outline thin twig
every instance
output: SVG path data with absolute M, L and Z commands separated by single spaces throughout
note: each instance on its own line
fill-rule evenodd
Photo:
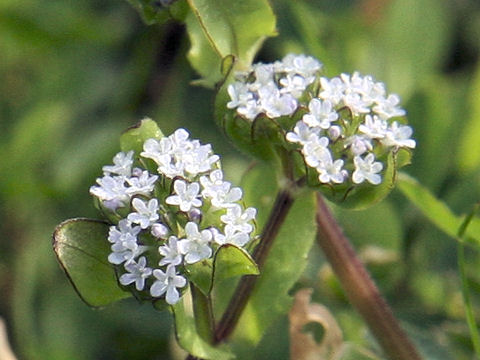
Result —
M 420 360 L 421 357 L 400 326 L 388 305 L 382 297 L 378 289 L 369 275 L 366 269 L 357 256 L 354 250 L 320 194 L 317 192 L 317 205 L 316 218 L 318 229 L 318 242 L 344 289 L 347 296 L 352 304 L 365 320 L 373 334 L 381 345 L 386 355 L 393 360 Z

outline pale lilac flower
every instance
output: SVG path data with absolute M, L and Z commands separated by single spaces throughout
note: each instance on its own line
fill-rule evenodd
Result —
M 168 234 L 169 230 L 164 224 L 160 223 L 155 223 L 151 225 L 151 234 L 155 237 L 159 239 L 161 239 L 165 238 Z
M 345 145 L 346 147 L 350 147 L 350 149 L 353 155 L 361 155 L 364 153 L 373 149 L 373 145 L 371 143 L 370 139 L 366 138 L 365 136 L 359 135 L 354 135 L 345 140 Z
M 174 236 L 170 236 L 167 244 L 162 245 L 158 249 L 159 253 L 163 256 L 159 263 L 160 266 L 166 265 L 168 264 L 177 265 L 181 264 L 182 260 L 182 256 L 179 251 L 177 246 L 178 238 Z
M 122 274 L 118 281 L 123 285 L 128 285 L 135 282 L 135 286 L 138 291 L 142 291 L 145 286 L 145 280 L 152 275 L 152 269 L 146 266 L 146 258 L 142 256 L 137 262 L 130 262 L 124 266 L 128 273 Z
M 150 200 L 146 203 L 142 200 L 138 198 L 134 198 L 132 201 L 132 205 L 136 212 L 130 213 L 127 218 L 133 223 L 139 224 L 142 229 L 145 229 L 156 222 L 159 218 L 158 211 L 159 209 L 158 204 L 158 200 L 155 198 Z
M 186 239 L 179 240 L 177 244 L 178 250 L 181 254 L 185 255 L 184 259 L 187 264 L 191 264 L 207 258 L 211 257 L 212 253 L 212 250 L 209 244 L 211 242 L 213 235 L 210 230 L 205 230 L 199 231 L 197 224 L 192 222 L 188 222 L 185 227 Z
M 173 305 L 177 303 L 180 297 L 179 293 L 177 288 L 183 288 L 186 284 L 186 279 L 182 276 L 176 274 L 176 270 L 173 265 L 169 265 L 164 273 L 161 269 L 157 269 L 153 270 L 153 276 L 157 279 L 152 285 L 150 289 L 150 294 L 154 297 L 159 297 L 166 294 L 165 299 L 168 304 Z
M 181 211 L 188 212 L 193 207 L 199 207 L 202 205 L 202 201 L 197 197 L 199 197 L 200 185 L 195 182 L 190 184 L 185 181 L 181 180 L 176 180 L 174 184 L 174 193 L 177 195 L 172 195 L 166 198 L 165 202 L 170 205 L 174 205 L 179 206 Z
M 378 173 L 382 170 L 383 166 L 381 162 L 375 162 L 374 154 L 369 153 L 363 160 L 361 156 L 354 156 L 355 171 L 353 173 L 352 178 L 353 182 L 357 184 L 361 183 L 366 180 L 372 184 L 377 185 L 381 183 L 381 177 Z
M 290 75 L 290 74 L 280 80 L 279 82 L 282 86 L 280 92 L 283 94 L 289 94 L 296 98 L 301 97 L 304 91 L 309 84 L 303 76 L 297 75 Z

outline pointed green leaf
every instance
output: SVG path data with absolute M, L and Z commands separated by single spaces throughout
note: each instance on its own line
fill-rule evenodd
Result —
M 276 20 L 272 10 L 267 0 L 249 0 L 239 1 L 217 0 L 188 0 L 191 10 L 186 20 L 191 46 L 188 57 L 193 67 L 202 77 L 202 85 L 211 87 L 223 77 L 221 64 L 225 57 L 232 55 L 236 58 L 235 69 L 244 69 L 250 65 L 257 51 L 265 39 L 276 34 L 275 27 Z
M 215 347 L 203 340 L 197 332 L 195 326 L 195 322 L 192 316 L 187 315 L 185 311 L 185 306 L 182 298 L 179 302 L 171 307 L 174 317 L 176 338 L 179 345 L 190 354 L 202 359 L 213 360 L 226 360 L 235 358 L 226 347 L 222 345 Z
M 441 230 L 453 238 L 457 238 L 458 229 L 462 226 L 463 218 L 456 215 L 452 211 L 445 203 L 438 199 L 428 190 L 411 177 L 403 173 L 398 176 L 398 188 L 423 214 L 428 219 Z M 463 241 L 480 246 L 480 219 L 474 217 L 470 223 Z
M 68 220 L 60 224 L 56 229 L 53 236 L 53 246 L 59 262 L 78 294 L 88 305 L 96 307 L 107 305 L 115 301 L 131 296 L 131 294 L 124 291 L 119 287 L 113 266 L 107 260 L 111 248 L 107 240 L 109 228 L 108 224 L 104 222 L 90 219 L 77 218 Z
M 307 256 L 313 244 L 316 233 L 314 199 L 312 192 L 307 191 L 296 199 L 272 246 L 249 302 L 240 320 L 237 330 L 234 334 L 237 341 L 246 342 L 252 346 L 258 343 L 270 325 L 280 316 L 286 313 L 292 302 L 292 298 L 288 293 L 301 275 L 307 263 Z M 249 172 L 244 179 L 245 201 L 258 209 L 258 216 L 257 220 L 260 228 L 264 225 L 272 206 L 278 188 L 274 171 L 266 165 L 262 164 Z
M 214 262 L 214 280 L 219 281 L 236 276 L 249 275 L 258 275 L 259 271 L 255 262 L 245 250 L 232 244 L 225 244 L 219 248 L 216 254 Z
M 120 142 L 121 149 L 123 152 L 127 152 L 133 149 L 137 155 L 143 150 L 143 144 L 147 139 L 154 138 L 159 139 L 165 136 L 159 128 L 156 122 L 148 118 L 145 118 L 132 127 L 128 129 L 121 135 Z

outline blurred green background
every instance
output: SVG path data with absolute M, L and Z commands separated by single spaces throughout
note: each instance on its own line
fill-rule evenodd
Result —
M 98 217 L 87 190 L 119 149 L 118 138 L 122 131 L 147 115 L 156 120 L 167 135 L 179 126 L 188 128 L 194 137 L 213 144 L 215 151 L 223 155 L 228 179 L 239 181 L 250 160 L 233 149 L 213 122 L 213 91 L 189 85 L 197 77 L 185 59 L 189 45 L 183 25 L 172 23 L 147 27 L 127 1 L 0 0 L 0 240 L 0 316 L 6 321 L 10 342 L 19 359 L 174 359 L 170 314 L 157 312 L 130 299 L 101 310 L 92 310 L 82 303 L 58 266 L 51 245 L 51 234 L 58 223 L 70 217 Z M 278 17 L 278 36 L 267 41 L 259 54 L 259 61 L 274 61 L 289 52 L 312 54 L 325 63 L 327 75 L 358 70 L 386 82 L 388 91 L 400 94 L 417 142 L 413 163 L 407 170 L 459 214 L 468 212 L 480 196 L 480 3 L 476 0 L 381 0 L 343 1 L 271 0 Z M 364 212 L 335 211 L 397 315 L 431 359 L 473 359 L 473 351 L 464 317 L 456 259 L 456 242 L 439 231 L 398 193 L 394 192 L 388 199 Z M 346 340 L 373 347 L 360 317 L 351 309 L 317 248 L 312 249 L 310 265 L 299 284 L 315 288 L 315 299 L 327 305 L 341 324 Z M 288 325 L 285 317 L 276 324 L 250 358 L 288 359 Z M 479 253 L 467 251 L 468 271 L 474 294 L 474 309 L 480 314 Z

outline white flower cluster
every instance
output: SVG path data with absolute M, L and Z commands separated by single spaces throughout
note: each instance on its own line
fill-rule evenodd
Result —
M 90 190 L 91 194 L 98 198 L 104 208 L 119 218 L 118 224 L 110 227 L 108 239 L 112 251 L 107 259 L 120 270 L 119 282 L 125 286 L 135 284 L 136 291 L 146 291 L 152 298 L 165 297 L 167 304 L 175 304 L 181 296 L 178 290 L 186 286 L 185 266 L 213 257 L 216 248 L 224 244 L 232 244 L 242 247 L 250 241 L 256 215 L 256 209 L 243 207 L 240 203 L 243 195 L 241 189 L 224 180 L 218 155 L 214 155 L 210 145 L 203 145 L 197 140 L 190 140 L 187 130 L 179 129 L 168 137 L 146 140 L 139 158 L 135 160 L 133 151 L 119 153 L 113 158 L 114 165 L 103 167 L 104 174 Z M 156 176 L 141 167 L 149 163 L 158 168 Z
M 293 129 L 285 129 L 285 137 L 287 141 L 298 145 L 307 165 L 317 171 L 319 182 L 323 184 L 342 184 L 348 182 L 359 184 L 366 181 L 377 186 L 382 180 L 381 173 L 385 165 L 376 156 L 384 156 L 390 148 L 414 148 L 417 143 L 411 138 L 412 128 L 391 119 L 404 116 L 406 112 L 399 106 L 400 98 L 394 94 L 387 94 L 384 83 L 375 81 L 371 76 L 363 76 L 356 72 L 351 75 L 345 74 L 330 79 L 320 76 L 321 63 L 310 56 L 289 54 L 281 61 L 270 64 L 255 64 L 249 73 L 239 73 L 236 77 L 237 81 L 228 86 L 228 91 L 231 101 L 226 105 L 248 121 L 252 121 L 261 113 L 272 119 L 284 116 L 298 119 Z
M 228 86 L 228 92 L 232 100 L 226 104 L 229 109 L 236 108 L 238 113 L 250 120 L 255 119 L 259 114 L 263 113 L 272 118 L 288 115 L 292 115 L 296 110 L 299 104 L 298 100 L 310 84 L 316 80 L 318 74 L 322 67 L 321 63 L 312 57 L 303 55 L 297 56 L 289 54 L 282 61 L 278 61 L 272 64 L 254 64 L 251 72 L 237 74 L 238 81 Z

